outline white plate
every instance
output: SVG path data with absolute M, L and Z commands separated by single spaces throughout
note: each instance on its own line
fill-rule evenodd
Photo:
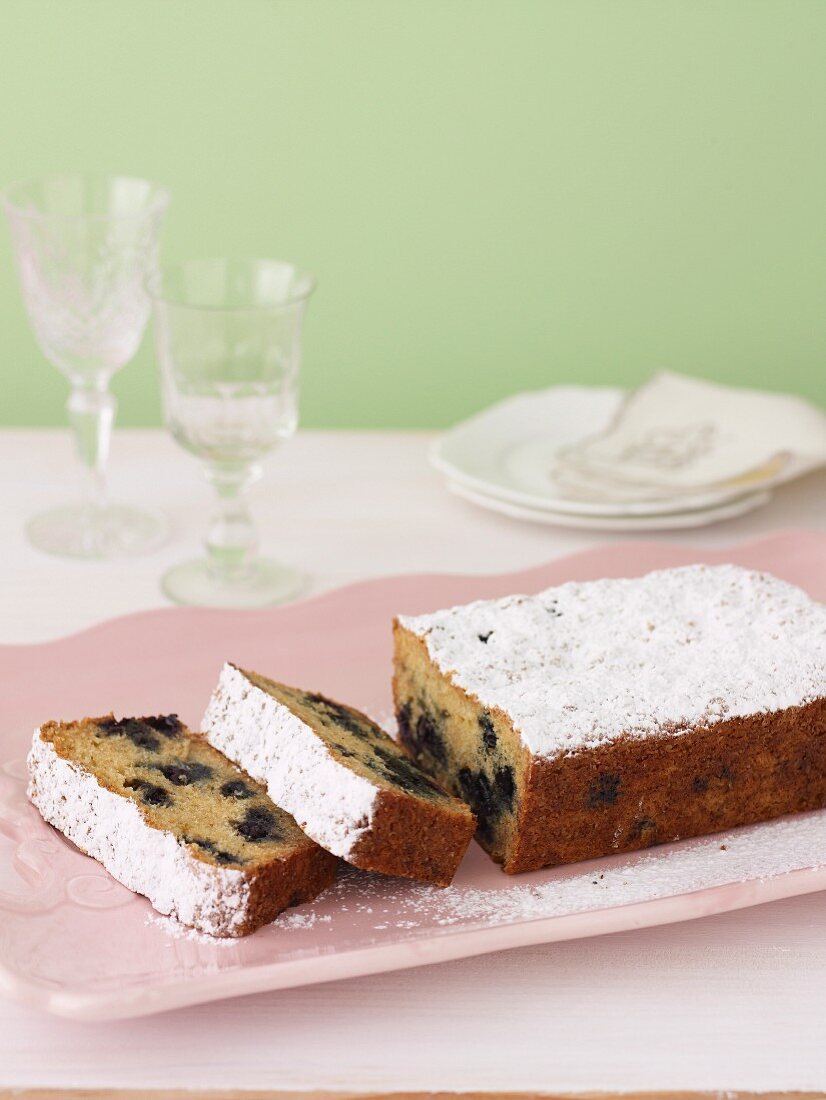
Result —
M 745 514 L 766 504 L 771 498 L 771 492 L 752 493 L 715 506 L 686 512 L 663 513 L 656 515 L 631 517 L 611 516 L 589 516 L 530 508 L 478 492 L 458 482 L 448 481 L 448 488 L 454 494 L 478 506 L 513 518 L 547 525 L 586 529 L 634 532 L 652 530 L 681 529 L 703 526 Z
M 560 515 L 626 518 L 693 513 L 729 502 L 751 500 L 760 494 L 743 495 L 742 487 L 708 491 L 694 495 L 655 501 L 606 503 L 574 499 L 564 496 L 551 475 L 559 449 L 607 428 L 625 396 L 624 390 L 603 387 L 557 386 L 550 389 L 515 395 L 455 426 L 435 442 L 430 453 L 431 463 L 454 483 L 470 491 L 528 509 L 553 513 L 555 523 Z M 662 522 L 651 526 L 692 526 L 696 524 Z

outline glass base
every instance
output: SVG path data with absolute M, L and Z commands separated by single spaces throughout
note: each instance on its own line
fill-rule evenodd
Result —
M 284 602 L 297 595 L 305 587 L 306 577 L 299 572 L 269 559 L 259 557 L 245 576 L 230 580 L 223 579 L 214 572 L 208 560 L 204 558 L 183 563 L 170 569 L 162 578 L 162 589 L 169 598 L 178 603 L 206 607 L 247 609 L 269 606 Z
M 52 555 L 84 559 L 99 559 L 141 554 L 155 549 L 166 539 L 167 523 L 163 516 L 119 504 L 107 504 L 99 508 L 87 505 L 72 505 L 56 508 L 33 517 L 26 525 L 26 533 L 31 543 L 39 549 Z

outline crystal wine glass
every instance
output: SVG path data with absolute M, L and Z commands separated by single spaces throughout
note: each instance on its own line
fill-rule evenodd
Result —
M 54 509 L 31 519 L 26 528 L 30 540 L 41 549 L 58 555 L 93 558 L 140 552 L 157 544 L 166 528 L 159 516 L 106 501 L 105 476 L 116 403 L 108 388 L 111 376 L 134 356 L 151 310 L 144 283 L 156 264 L 161 223 L 170 199 L 167 190 L 145 180 L 122 177 L 67 176 L 11 186 L 4 198 L 25 306 L 39 346 L 47 359 L 68 378 L 71 390 L 67 408 L 86 482 L 83 502 Z
M 271 260 L 207 259 L 165 267 L 148 285 L 154 302 L 156 344 L 165 421 L 177 443 L 201 460 L 206 477 L 216 491 L 217 504 L 205 538 L 207 557 L 177 565 L 161 581 L 167 596 L 180 603 L 222 607 L 255 607 L 281 602 L 297 592 L 303 581 L 300 573 L 257 554 L 258 538 L 245 499 L 246 490 L 262 475 L 261 459 L 295 431 L 302 330 L 305 309 L 316 282 L 290 264 Z

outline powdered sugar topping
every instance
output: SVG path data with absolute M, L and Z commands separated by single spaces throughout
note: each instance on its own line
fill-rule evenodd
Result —
M 801 589 L 766 574 L 731 566 L 696 566 L 653 572 L 641 578 L 568 583 L 531 596 L 519 595 L 447 609 L 428 615 L 400 618 L 400 624 L 425 640 L 430 657 L 444 674 L 488 709 L 499 709 L 511 720 L 532 754 L 548 757 L 594 748 L 625 734 L 638 737 L 679 732 L 734 717 L 776 711 L 812 701 L 826 693 L 826 607 L 811 600 Z
M 370 826 L 378 793 L 377 786 L 336 760 L 316 732 L 289 709 L 246 677 L 243 671 L 226 663 L 201 724 L 201 729 L 207 740 L 265 786 L 273 801 L 291 814 L 306 834 L 333 854 L 346 859 L 356 843 Z

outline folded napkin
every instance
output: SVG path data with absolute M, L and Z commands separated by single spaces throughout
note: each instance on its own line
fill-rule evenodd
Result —
M 797 396 L 734 388 L 663 371 L 628 396 L 611 425 L 604 432 L 559 450 L 552 475 L 556 485 L 571 499 L 626 502 L 679 499 L 716 491 L 729 495 L 781 483 L 826 463 L 826 414 Z

